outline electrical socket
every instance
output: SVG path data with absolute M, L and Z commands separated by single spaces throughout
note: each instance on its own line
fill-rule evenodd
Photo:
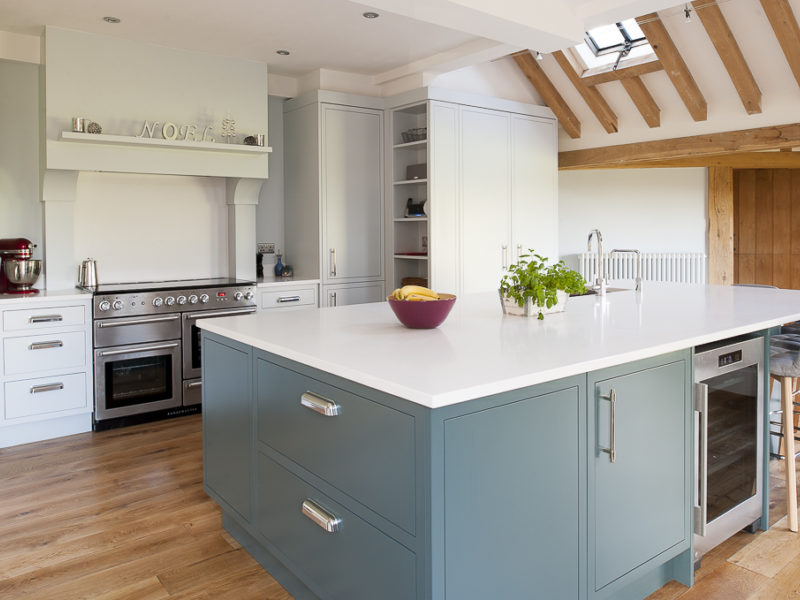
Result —
M 275 243 L 257 243 L 257 252 L 263 254 L 275 254 Z
M 423 250 L 426 250 L 427 252 L 428 246 L 428 236 L 422 236 L 422 238 L 421 242 Z

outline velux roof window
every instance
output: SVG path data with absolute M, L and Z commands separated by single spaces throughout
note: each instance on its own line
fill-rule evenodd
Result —
M 615 70 L 623 60 L 647 55 L 654 52 L 643 33 L 634 19 L 629 19 L 617 23 L 593 28 L 585 33 L 584 42 L 575 48 L 588 68 L 600 67 L 612 65 Z

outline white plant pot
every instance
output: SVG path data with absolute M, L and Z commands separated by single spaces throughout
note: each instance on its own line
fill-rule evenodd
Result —
M 512 298 L 504 296 L 500 290 L 499 293 L 502 309 L 504 314 L 523 316 L 538 316 L 540 313 L 544 315 L 564 311 L 569 295 L 562 290 L 557 290 L 556 294 L 557 298 L 557 303 L 550 308 L 544 307 L 538 307 L 530 298 L 526 299 L 525 305 L 521 307 L 517 304 L 516 300 Z

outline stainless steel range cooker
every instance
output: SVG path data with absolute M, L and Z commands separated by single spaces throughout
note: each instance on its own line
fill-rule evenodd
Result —
M 208 279 L 112 284 L 104 284 L 90 289 L 94 292 L 93 305 L 94 385 L 95 389 L 94 416 L 95 430 L 137 422 L 137 416 L 171 416 L 198 411 L 201 399 L 200 336 L 196 323 L 199 319 L 251 313 L 256 311 L 254 282 L 225 278 Z

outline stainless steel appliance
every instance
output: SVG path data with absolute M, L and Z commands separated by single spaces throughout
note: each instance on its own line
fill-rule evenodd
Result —
M 0 293 L 23 294 L 32 294 L 39 293 L 38 289 L 32 287 L 41 273 L 42 261 L 38 259 L 32 259 L 33 249 L 37 245 L 25 238 L 11 238 L 9 239 L 0 239 Z
M 201 394 L 199 329 L 195 326 L 198 319 L 256 312 L 254 282 L 223 278 L 213 279 L 97 285 L 85 288 L 93 292 L 93 329 L 95 397 L 94 430 L 123 425 L 148 418 L 198 412 Z
M 82 288 L 94 288 L 98 285 L 97 272 L 97 265 L 95 260 L 91 258 L 88 258 L 81 262 L 79 267 L 78 278 L 78 286 Z
M 696 564 L 706 552 L 743 528 L 754 531 L 759 527 L 762 513 L 764 440 L 764 338 L 754 338 L 735 342 L 729 341 L 698 348 L 695 354 L 695 468 L 694 547 Z

